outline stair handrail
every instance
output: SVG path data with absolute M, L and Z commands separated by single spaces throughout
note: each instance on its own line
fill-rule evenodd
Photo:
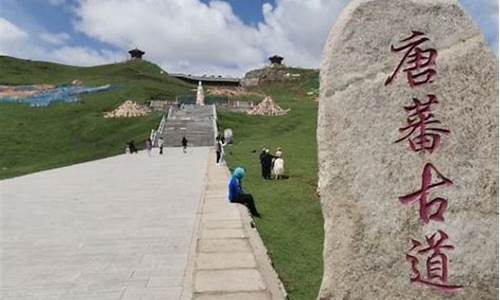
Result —
M 214 133 L 214 137 L 213 141 L 215 141 L 218 135 L 217 120 L 217 116 L 216 105 L 214 104 L 212 104 L 213 112 L 213 123 Z
M 157 130 L 154 132 L 153 139 L 153 145 L 156 146 L 158 145 L 158 140 L 159 136 L 163 131 L 165 126 L 166 120 L 166 116 L 165 114 L 163 115 Z

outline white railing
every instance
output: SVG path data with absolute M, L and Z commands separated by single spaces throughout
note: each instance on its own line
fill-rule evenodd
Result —
M 164 114 L 161 120 L 158 128 L 154 133 L 153 137 L 153 141 L 152 141 L 154 146 L 156 146 L 158 145 L 158 141 L 159 135 L 163 132 L 165 125 L 167 117 Z M 170 109 L 169 112 L 170 114 Z
M 213 119 L 214 135 L 214 142 L 217 137 L 218 133 L 217 122 L 217 116 L 216 105 L 214 104 L 212 104 L 213 112 Z

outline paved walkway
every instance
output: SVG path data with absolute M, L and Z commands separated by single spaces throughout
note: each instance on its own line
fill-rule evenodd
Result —
M 183 154 L 180 148 L 168 148 L 164 157 L 154 156 L 150 158 L 143 152 L 136 155 L 124 155 L 1 181 L 0 186 L 1 235 L 0 240 L 1 257 L 0 298 L 4 300 L 11 299 L 65 299 L 107 299 L 135 300 L 146 299 L 181 299 L 186 270 L 200 199 L 205 183 L 208 148 L 191 148 L 189 154 Z
M 208 181 L 202 204 L 201 218 L 197 231 L 197 242 L 192 254 L 191 264 L 189 273 L 193 273 L 193 300 L 280 300 L 285 298 L 281 289 L 281 284 L 268 259 L 265 248 L 257 232 L 251 225 L 251 219 L 246 208 L 242 205 L 229 203 L 227 199 L 227 186 L 229 178 L 229 170 L 225 167 L 219 167 L 215 165 L 215 154 L 210 150 L 208 173 Z

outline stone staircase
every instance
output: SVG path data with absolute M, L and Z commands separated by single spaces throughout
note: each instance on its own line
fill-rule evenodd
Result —
M 214 131 L 215 121 L 214 108 L 210 105 L 203 106 L 195 105 L 186 105 L 186 104 L 179 107 L 172 107 L 166 120 L 165 126 L 159 136 L 162 136 L 165 142 L 165 147 L 180 147 L 181 145 L 182 137 L 185 136 L 188 141 L 188 147 L 207 146 L 213 146 L 215 141 Z

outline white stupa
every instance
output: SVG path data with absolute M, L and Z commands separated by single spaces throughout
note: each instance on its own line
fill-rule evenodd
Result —
M 198 88 L 197 89 L 196 104 L 199 105 L 204 105 L 204 93 L 201 80 L 200 82 L 199 80 Z

